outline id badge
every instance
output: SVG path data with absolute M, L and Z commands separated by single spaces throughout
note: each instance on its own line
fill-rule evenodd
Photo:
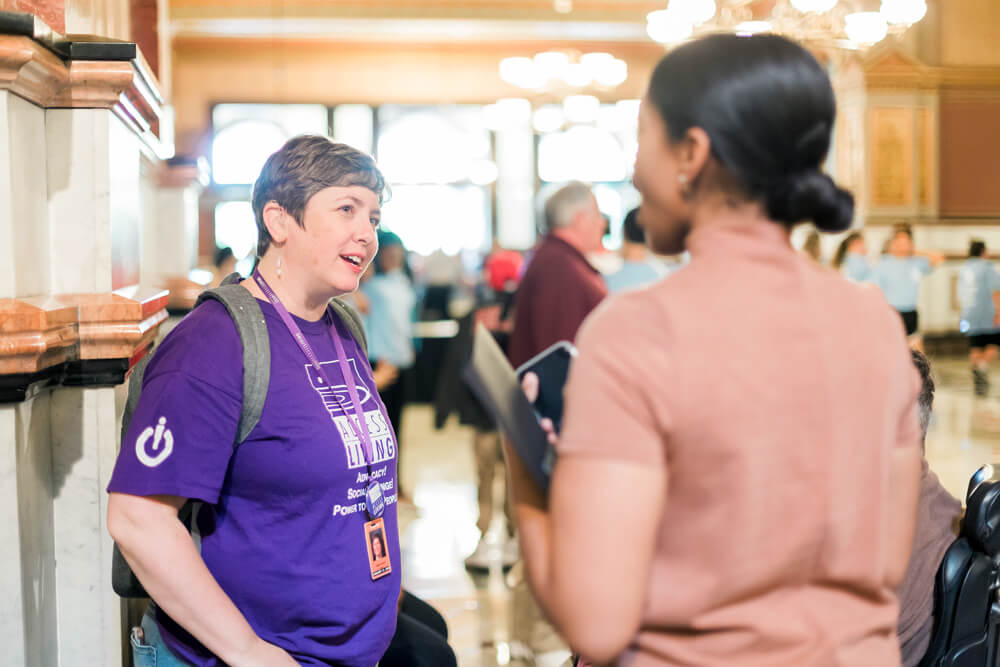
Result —
M 385 503 L 380 484 L 376 481 L 372 481 L 368 486 L 366 490 L 366 506 L 369 518 L 374 519 L 382 516 L 385 507 Z
M 376 580 L 392 572 L 383 518 L 377 518 L 364 524 L 366 548 L 370 567 L 372 580 Z

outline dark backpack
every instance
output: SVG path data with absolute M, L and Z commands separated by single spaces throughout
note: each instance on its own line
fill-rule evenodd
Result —
M 223 305 L 234 321 L 242 344 L 243 358 L 243 401 L 234 448 L 239 446 L 249 435 L 260 419 L 268 391 L 270 372 L 270 351 L 268 330 L 260 307 L 255 297 L 245 288 L 238 284 L 241 278 L 237 272 L 224 279 L 219 287 L 206 290 L 199 295 L 195 307 L 208 300 L 217 301 Z M 112 588 L 122 598 L 142 598 L 149 597 L 115 543 L 112 562 Z M 127 401 L 123 412 L 120 445 L 124 448 L 129 426 L 141 394 L 144 372 L 154 353 L 150 352 L 133 369 L 129 380 Z M 329 303 L 331 308 L 358 342 L 363 352 L 367 357 L 367 341 L 359 315 L 351 306 L 336 298 Z M 200 552 L 200 536 L 197 530 L 197 513 L 202 503 L 189 500 L 180 510 L 178 516 L 191 532 L 193 539 Z

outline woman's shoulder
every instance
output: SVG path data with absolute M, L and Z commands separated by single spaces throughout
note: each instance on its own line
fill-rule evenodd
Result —
M 208 382 L 216 386 L 232 384 L 233 377 L 237 387 L 242 375 L 242 344 L 234 321 L 224 306 L 217 301 L 207 300 L 196 307 L 174 327 L 157 347 L 146 374 L 147 378 L 168 373 L 179 373 Z
M 221 337 L 231 336 L 238 339 L 238 334 L 235 323 L 224 305 L 219 301 L 212 299 L 206 299 L 187 314 L 167 336 L 176 338 Z
M 823 302 L 836 307 L 842 321 L 853 327 L 860 326 L 867 322 L 882 329 L 888 323 L 894 326 L 900 321 L 897 312 L 888 302 L 882 289 L 874 282 L 855 282 L 836 272 L 830 272 L 826 284 L 825 294 L 818 295 Z
M 669 303 L 670 299 L 664 297 L 664 293 L 672 288 L 666 284 L 673 280 L 680 271 L 649 285 L 613 294 L 603 299 L 582 323 L 577 339 L 587 344 L 604 343 L 620 346 L 634 338 L 643 339 L 652 327 L 657 327 L 662 322 L 665 316 L 664 304 Z

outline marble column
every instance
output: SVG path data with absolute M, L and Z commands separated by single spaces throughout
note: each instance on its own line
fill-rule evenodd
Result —
M 0 575 L 0 594 L 6 602 L 0 613 L 0 643 L 3 647 L 5 665 L 56 665 L 54 640 L 56 592 L 51 477 L 51 453 L 49 449 L 49 400 L 45 396 L 16 405 L 0 406 L 0 441 L 7 444 L 0 449 L 0 504 L 4 512 L 2 544 L 6 545 Z M 44 152 L 38 151 L 45 141 L 44 109 L 8 91 L 0 90 L 0 165 L 0 297 L 19 297 L 48 291 L 47 225 Z
M 0 591 L 6 602 L 0 612 L 0 639 L 4 647 L 4 664 L 28 667 L 58 665 L 56 630 L 56 589 L 52 495 L 52 463 L 50 447 L 49 397 L 44 395 L 20 404 L 0 408 L 0 430 L 7 445 L 0 450 L 0 498 L 5 514 L 2 529 L 5 547 L 3 573 L 0 577 Z
M 5 156 L 0 161 L 0 278 L 0 298 L 28 296 L 47 293 L 49 289 L 49 277 L 48 236 L 46 204 L 46 161 L 44 151 L 40 149 L 45 146 L 45 110 L 9 92 L 0 90 L 0 155 Z
M 169 121 L 138 116 L 157 114 L 163 105 L 154 80 L 144 79 L 139 90 L 132 77 L 143 77 L 140 57 L 121 43 L 108 44 L 119 60 L 89 61 L 60 59 L 30 34 L 0 34 L 0 365 L 5 383 L 45 371 L 48 384 L 27 384 L 14 400 L 6 383 L 4 398 L 22 402 L 0 404 L 0 483 L 0 499 L 6 516 L 0 534 L 7 546 L 0 557 L 0 593 L 7 601 L 0 613 L 2 665 L 52 667 L 116 667 L 123 664 L 122 603 L 112 591 L 110 577 L 112 542 L 106 528 L 107 486 L 118 449 L 120 408 L 121 372 L 154 337 L 165 315 L 166 293 L 139 286 L 144 208 L 140 164 L 152 165 L 153 193 L 159 163 L 173 148 L 159 137 L 170 135 Z M 57 386 L 72 381 L 90 386 Z
M 121 665 L 121 602 L 111 589 L 110 570 L 113 544 L 106 527 L 107 497 L 106 491 L 118 449 L 118 424 L 114 388 L 83 388 L 61 387 L 52 391 L 50 400 L 51 454 L 53 549 L 57 563 L 55 583 L 58 591 L 55 621 L 58 628 L 58 662 L 59 666 L 84 665 Z
M 52 260 L 51 281 L 53 293 L 81 293 L 108 292 L 112 290 L 111 269 L 111 136 L 121 122 L 107 109 L 51 109 L 46 112 L 46 156 L 49 217 L 52 230 L 50 248 Z
M 51 397 L 54 550 L 58 567 L 56 571 L 59 665 L 116 665 L 121 663 L 121 604 L 110 585 L 112 542 L 106 527 L 107 495 L 105 491 L 118 451 L 119 427 L 114 388 L 57 387 Z M 139 247 L 141 242 L 140 141 L 110 109 L 49 109 L 46 118 L 53 293 L 60 294 L 106 294 L 133 273 L 138 283 Z M 85 322 L 81 321 L 81 343 L 86 335 Z
M 208 168 L 204 159 L 176 159 L 163 164 L 155 175 L 155 181 L 150 203 L 152 209 L 144 217 L 143 254 L 142 267 L 144 285 L 166 285 L 170 280 L 185 279 L 197 263 L 198 255 L 199 195 L 208 182 Z

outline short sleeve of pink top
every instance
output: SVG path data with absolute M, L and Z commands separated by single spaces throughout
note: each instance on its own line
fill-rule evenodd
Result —
M 620 663 L 636 667 L 659 665 L 795 665 L 899 665 L 896 593 L 885 585 L 887 525 L 901 517 L 888 516 L 889 454 L 894 447 L 919 447 L 916 401 L 919 385 L 899 318 L 876 289 L 854 284 L 798 255 L 790 246 L 784 229 L 773 223 L 724 222 L 695 230 L 688 239 L 691 265 L 646 289 L 611 297 L 588 318 L 576 339 L 580 352 L 568 382 L 560 456 L 599 456 L 666 468 L 668 489 L 662 517 L 640 633 Z

